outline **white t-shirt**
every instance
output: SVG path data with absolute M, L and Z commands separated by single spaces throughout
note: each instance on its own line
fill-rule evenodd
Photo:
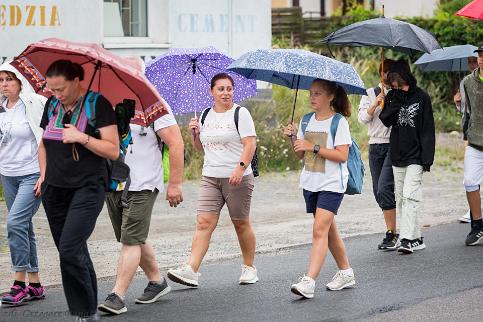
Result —
M 300 176 L 300 187 L 311 192 L 326 191 L 344 193 L 347 187 L 348 175 L 347 162 L 342 163 L 340 168 L 340 163 L 317 157 L 316 165 L 310 166 L 306 162 Z M 340 119 L 336 133 L 335 144 L 330 133 L 330 128 L 333 117 L 322 121 L 317 121 L 314 114 L 311 118 L 308 124 L 305 132 L 305 136 L 309 140 L 316 140 L 316 143 L 326 142 L 325 147 L 328 149 L 333 149 L 337 146 L 342 145 L 351 145 L 352 142 L 348 122 L 344 117 Z M 301 123 L 296 137 L 299 139 L 304 139 L 304 135 L 302 134 Z M 306 151 L 306 157 L 315 157 L 312 151 Z M 342 169 L 342 183 L 341 180 L 341 167 Z
M 243 145 L 241 142 L 241 138 L 256 136 L 255 126 L 252 118 L 249 112 L 245 107 L 241 107 L 239 113 L 238 132 L 235 125 L 234 116 L 235 109 L 238 105 L 235 103 L 231 109 L 223 113 L 217 113 L 211 108 L 206 116 L 203 126 L 200 118 L 200 139 L 205 153 L 202 174 L 203 176 L 219 178 L 229 178 L 235 168 L 239 164 L 243 149 Z M 243 176 L 249 175 L 253 172 L 250 163 Z
M 0 173 L 5 176 L 22 176 L 32 174 L 39 172 L 38 155 L 38 146 L 33 133 L 28 122 L 26 115 L 26 108 L 23 102 L 19 99 L 13 108 L 6 108 L 7 100 L 2 104 L 0 115 Z
M 130 125 L 133 139 L 133 144 L 128 147 L 125 162 L 130 168 L 130 173 L 131 183 L 128 191 L 154 190 L 156 188 L 160 191 L 164 191 L 164 181 L 163 183 L 164 172 L 162 162 L 162 157 L 155 131 L 177 124 L 175 118 L 169 108 L 169 113 L 154 121 L 154 132 L 152 126 L 144 127 L 133 124 Z

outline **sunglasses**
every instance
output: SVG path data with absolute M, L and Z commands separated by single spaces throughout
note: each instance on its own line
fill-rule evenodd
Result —
M 62 125 L 70 124 L 71 123 L 72 115 L 73 114 L 72 111 L 69 111 L 65 112 L 65 113 L 62 118 Z

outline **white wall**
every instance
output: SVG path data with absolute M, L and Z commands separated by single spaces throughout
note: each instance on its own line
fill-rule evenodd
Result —
M 305 12 L 310 12 L 308 11 L 315 12 L 319 12 L 321 11 L 320 0 L 300 0 L 300 6 L 302 7 L 302 11 Z M 314 15 L 317 16 L 317 14 Z
M 169 26 L 170 36 L 169 40 L 173 47 L 199 47 L 214 46 L 219 50 L 233 57 L 237 57 L 250 50 L 271 47 L 271 0 L 265 0 L 170 0 Z
M 28 44 L 42 39 L 51 37 L 62 38 L 73 41 L 101 43 L 102 39 L 102 1 L 93 0 L 81 1 L 43 0 L 34 1 L 30 0 L 1 0 L 0 5 L 0 63 L 19 54 L 25 49 Z
M 396 17 L 412 17 L 414 16 L 431 17 L 434 15 L 434 11 L 437 7 L 438 3 L 438 0 L 376 0 L 375 3 L 375 9 L 380 11 L 382 3 L 384 5 L 385 13 L 385 17 L 391 18 Z

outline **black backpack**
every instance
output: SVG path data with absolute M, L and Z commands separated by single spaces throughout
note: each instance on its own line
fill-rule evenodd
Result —
M 258 162 L 257 147 L 251 161 L 252 172 L 253 172 L 254 177 L 258 177 L 259 175 L 258 166 Z M 241 106 L 237 106 L 235 110 L 234 116 L 234 120 L 237 131 L 239 134 L 238 122 L 239 124 L 239 114 Z M 208 108 L 203 111 L 201 118 L 201 125 L 203 125 L 207 115 L 211 108 Z

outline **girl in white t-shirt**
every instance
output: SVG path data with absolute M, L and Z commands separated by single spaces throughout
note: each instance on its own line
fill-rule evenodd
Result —
M 327 287 L 330 290 L 338 290 L 355 285 L 354 275 L 349 263 L 343 241 L 336 227 L 335 217 L 347 187 L 348 174 L 347 165 L 348 153 L 351 143 L 351 139 L 348 122 L 345 118 L 341 118 L 334 139 L 329 131 L 334 114 L 339 113 L 346 117 L 350 116 L 351 107 L 347 95 L 342 87 L 333 82 L 317 79 L 312 84 L 310 88 L 310 100 L 311 106 L 315 113 L 311 116 L 304 132 L 302 128 L 302 120 L 298 129 L 294 124 L 290 124 L 284 129 L 284 133 L 292 139 L 296 134 L 297 139 L 292 142 L 295 154 L 306 161 L 300 177 L 300 185 L 303 191 L 307 212 L 313 214 L 314 218 L 313 231 L 313 240 L 308 273 L 300 279 L 298 283 L 292 285 L 291 292 L 309 299 L 314 297 L 315 281 L 324 263 L 328 248 L 334 257 L 339 269 Z
M 256 146 L 256 134 L 253 121 L 248 110 L 233 103 L 234 85 L 233 79 L 228 74 L 222 73 L 214 76 L 211 81 L 211 93 L 214 99 L 214 106 L 203 112 L 201 121 L 196 118 L 190 119 L 189 128 L 194 132 L 193 143 L 196 150 L 204 152 L 204 161 L 199 191 L 196 230 L 193 238 L 190 258 L 188 263 L 178 268 L 169 270 L 167 276 L 174 282 L 197 288 L 199 275 L 198 270 L 208 249 L 212 233 L 217 225 L 221 208 L 226 204 L 240 243 L 243 259 L 242 272 L 239 280 L 239 284 L 252 284 L 258 281 L 257 271 L 253 264 L 255 252 L 255 235 L 251 225 L 249 216 L 252 193 L 254 186 L 254 179 L 250 163 L 253 157 Z M 238 109 L 238 129 L 235 123 L 235 114 Z

